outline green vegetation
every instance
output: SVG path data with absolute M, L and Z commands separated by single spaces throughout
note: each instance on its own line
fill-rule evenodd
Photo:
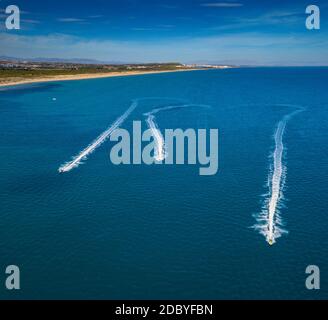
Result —
M 49 77 L 62 75 L 66 75 L 95 74 L 100 73 L 123 72 L 128 72 L 161 71 L 181 69 L 181 65 L 177 63 L 157 64 L 131 65 L 86 65 L 56 64 L 34 64 L 27 64 L 10 67 L 5 67 L 0 65 L 0 81 L 12 80 L 17 78 L 24 79 L 28 78 Z
M 106 72 L 105 70 L 93 69 L 70 69 L 72 70 L 66 69 L 38 69 L 32 70 L 34 69 L 28 70 L 12 69 L 9 69 L 5 70 L 0 70 L 0 78 L 15 77 L 23 78 L 28 77 L 28 78 L 33 77 L 51 76 L 62 75 L 88 74 L 89 73 L 100 73 Z

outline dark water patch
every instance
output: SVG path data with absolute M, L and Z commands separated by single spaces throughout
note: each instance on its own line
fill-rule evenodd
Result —
M 3 96 L 12 97 L 18 94 L 20 95 L 31 94 L 38 92 L 46 91 L 50 91 L 57 88 L 61 87 L 61 84 L 57 83 L 32 83 L 30 84 L 26 84 L 16 85 L 4 87 L 0 87 L 0 94 L 1 98 Z

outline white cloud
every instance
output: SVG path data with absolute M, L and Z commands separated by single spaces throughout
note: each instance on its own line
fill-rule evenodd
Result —
M 300 11 L 273 11 L 265 13 L 260 15 L 254 16 L 246 16 L 230 19 L 229 23 L 217 26 L 211 27 L 208 29 L 220 31 L 238 30 L 250 30 L 250 28 L 255 27 L 274 25 L 284 25 L 287 31 L 290 32 L 291 30 L 291 26 L 299 26 L 303 28 L 304 22 L 304 14 Z
M 156 27 L 167 29 L 165 28 L 171 29 L 169 28 L 174 28 L 175 26 L 176 25 L 168 24 L 161 24 Z
M 39 24 L 42 23 L 38 20 L 30 19 L 22 19 L 20 20 L 24 23 L 33 24 Z
M 242 3 L 226 2 L 218 2 L 214 3 L 204 3 L 200 5 L 204 7 L 208 7 L 225 8 L 229 8 L 242 7 L 243 5 Z
M 89 18 L 94 19 L 96 19 L 104 17 L 103 15 L 92 15 L 90 16 L 89 17 Z
M 160 7 L 166 9 L 176 9 L 179 7 L 176 5 L 171 5 L 165 4 L 161 4 Z
M 328 42 L 324 35 L 281 35 L 253 33 L 245 33 L 241 35 L 227 35 L 199 38 L 178 38 L 162 41 L 123 41 L 101 40 L 89 40 L 62 34 L 53 34 L 46 36 L 24 36 L 0 32 L 0 55 L 13 56 L 24 58 L 34 58 L 38 57 L 67 59 L 71 58 L 86 59 L 95 59 L 103 61 L 138 62 L 151 62 L 156 61 L 160 62 L 175 61 L 187 62 L 200 61 L 209 61 L 215 63 L 229 60 L 231 63 L 240 64 L 269 65 L 273 63 L 284 65 L 294 65 L 298 63 L 313 65 L 328 65 L 328 59 L 326 53 Z
M 153 28 L 139 27 L 134 27 L 130 29 L 133 31 L 153 31 L 157 29 Z
M 85 22 L 85 20 L 84 19 L 76 18 L 58 18 L 57 21 L 62 22 L 74 23 L 75 22 Z

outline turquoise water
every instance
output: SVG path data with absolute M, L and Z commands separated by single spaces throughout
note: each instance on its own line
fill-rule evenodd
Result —
M 174 299 L 324 299 L 328 295 L 327 217 L 328 129 L 328 68 L 257 68 L 249 69 L 213 70 L 37 84 L 0 89 L 0 240 L 0 271 L 10 264 L 19 265 L 21 272 L 21 291 L 9 292 L 0 287 L 0 298 L 41 298 Z M 113 142 L 107 141 L 88 157 L 84 164 L 67 173 L 59 174 L 57 168 L 83 149 L 129 108 L 133 99 L 148 98 L 142 101 L 121 126 L 131 131 L 132 120 L 142 120 L 146 130 L 144 113 L 158 107 L 166 107 L 168 100 L 208 105 L 212 108 L 177 109 L 157 115 L 157 123 L 162 128 L 219 128 L 219 172 L 214 176 L 198 176 L 198 166 L 128 165 L 116 166 L 110 163 L 109 152 Z M 254 229 L 265 198 L 274 145 L 273 135 L 278 122 L 296 107 L 303 107 L 304 111 L 296 115 L 288 122 L 283 139 L 286 150 L 283 161 L 287 170 L 283 204 L 280 214 L 286 232 L 270 247 L 264 236 Z M 318 265 L 321 271 L 321 289 L 316 292 L 305 289 L 306 267 L 313 264 Z

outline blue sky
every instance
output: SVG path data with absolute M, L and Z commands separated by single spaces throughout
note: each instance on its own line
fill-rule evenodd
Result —
M 69 59 L 73 58 L 94 59 L 103 61 L 130 62 L 178 61 L 183 62 L 264 65 L 328 65 L 328 0 L 284 0 L 224 0 L 220 1 L 210 0 L 97 0 L 90 1 L 64 0 L 0 0 L 0 55 L 31 58 L 41 57 Z M 11 4 L 18 5 L 22 13 L 21 30 L 5 30 L 5 16 L 4 9 Z M 305 8 L 310 4 L 317 4 L 321 10 L 321 29 L 309 31 L 305 27 Z

